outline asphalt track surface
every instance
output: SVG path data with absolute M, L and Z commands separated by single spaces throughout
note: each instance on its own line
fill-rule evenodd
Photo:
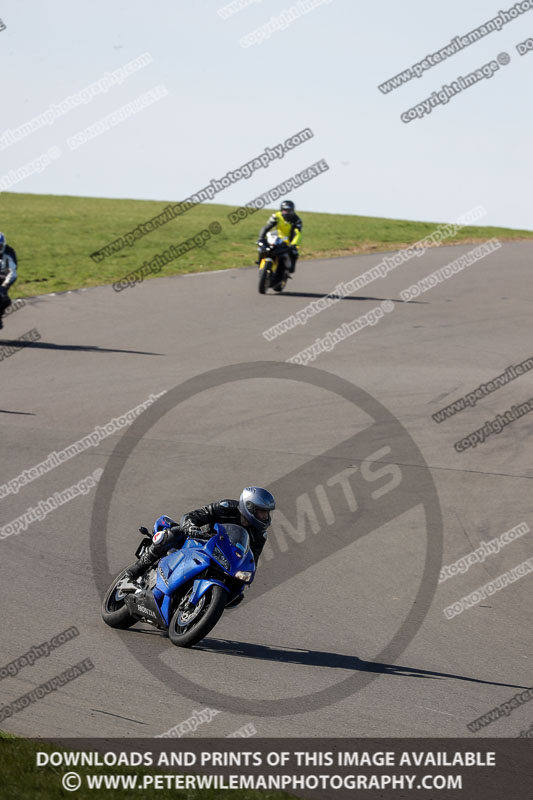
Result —
M 26 736 L 153 736 L 164 732 L 209 705 L 221 712 L 197 729 L 195 736 L 224 736 L 251 722 L 260 736 L 469 736 L 466 724 L 531 684 L 531 574 L 448 621 L 442 609 L 533 555 L 531 532 L 462 574 L 437 586 L 438 567 L 425 572 L 427 552 L 440 553 L 433 483 L 443 516 L 442 564 L 448 564 L 523 521 L 532 525 L 530 483 L 533 472 L 527 450 L 533 417 L 524 416 L 478 447 L 457 454 L 452 444 L 514 404 L 533 397 L 533 376 L 525 374 L 439 425 L 430 414 L 531 355 L 530 243 L 512 242 L 409 303 L 400 302 L 400 291 L 473 246 L 433 249 L 269 343 L 261 332 L 379 262 L 380 254 L 301 263 L 286 295 L 259 296 L 253 268 L 154 280 L 116 294 L 110 286 L 32 300 L 6 321 L 1 346 L 36 327 L 42 338 L 1 362 L 2 483 L 160 392 L 210 370 L 242 362 L 283 361 L 337 327 L 389 299 L 395 306 L 384 318 L 317 357 L 312 366 L 357 386 L 386 409 L 372 422 L 368 412 L 324 388 L 270 377 L 241 380 L 204 391 L 163 414 L 127 457 L 121 453 L 131 433 L 118 432 L 0 501 L 3 525 L 54 493 L 85 477 L 111 460 L 122 465 L 98 559 L 91 558 L 91 526 L 97 490 L 70 501 L 24 531 L 1 540 L 2 666 L 74 624 L 80 635 L 0 684 L 2 706 L 85 658 L 92 658 L 94 669 L 3 722 L 3 729 Z M 160 512 L 176 516 L 211 500 L 237 496 L 242 486 L 254 483 L 279 487 L 280 509 L 295 525 L 297 502 L 314 506 L 306 526 L 290 536 L 273 523 L 268 554 L 244 605 L 225 614 L 210 636 L 194 649 L 181 651 L 148 625 L 115 632 L 99 618 L 106 562 L 113 574 L 132 561 L 139 523 L 150 526 Z M 476 736 L 516 736 L 532 722 L 533 705 L 526 704 L 480 731 Z M 378 659 L 410 613 L 414 621 L 392 659 Z M 327 513 L 327 501 L 318 502 L 317 485 L 324 487 L 333 512 Z M 390 504 L 385 485 L 401 474 Z M 367 456 L 380 450 L 379 478 Z M 350 492 L 337 475 L 354 476 Z M 426 525 L 423 502 L 428 502 L 433 523 Z M 349 692 L 335 688 L 353 678 Z

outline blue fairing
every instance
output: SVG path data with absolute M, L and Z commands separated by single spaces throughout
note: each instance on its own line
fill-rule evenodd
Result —
M 210 556 L 205 553 L 201 544 L 187 540 L 182 549 L 171 553 L 160 561 L 157 576 L 156 588 L 166 595 L 173 595 L 181 584 L 194 578 L 200 573 L 207 569 L 211 562 Z
M 164 595 L 156 586 L 152 591 L 153 596 L 162 616 L 167 624 L 168 626 L 169 618 L 170 604 L 171 598 Z
M 249 544 L 248 534 L 240 526 L 232 525 L 223 526 L 217 523 L 214 527 L 213 536 L 206 542 L 191 539 L 187 539 L 181 549 L 170 553 L 159 561 L 156 572 L 156 584 L 152 591 L 154 599 L 167 626 L 170 622 L 172 599 L 173 595 L 185 584 L 193 583 L 193 592 L 189 600 L 192 605 L 196 604 L 209 588 L 214 585 L 219 585 L 231 595 L 232 591 L 224 583 L 223 578 L 200 577 L 211 566 L 216 565 L 230 576 L 234 576 L 237 571 L 252 572 L 250 583 L 255 575 L 255 563 Z M 170 527 L 175 523 L 163 514 L 154 525 L 154 531 Z
M 239 566 L 239 570 L 244 571 L 252 572 L 252 579 L 250 583 L 252 582 L 255 576 L 255 561 L 253 555 L 251 551 L 249 551 L 241 565 Z
M 193 585 L 193 592 L 189 600 L 192 605 L 196 604 L 210 587 L 214 585 L 220 585 L 229 595 L 231 591 L 221 581 L 211 578 L 207 579 L 200 579 L 195 581 Z
M 167 529 L 178 524 L 173 519 L 166 515 L 161 515 L 154 524 L 152 534 L 153 535 L 159 531 L 165 529 Z

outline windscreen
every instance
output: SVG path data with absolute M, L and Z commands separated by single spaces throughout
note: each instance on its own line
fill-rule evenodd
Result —
M 248 533 L 241 525 L 231 524 L 224 525 L 224 529 L 231 543 L 238 551 L 242 558 L 248 552 L 250 545 L 250 539 Z

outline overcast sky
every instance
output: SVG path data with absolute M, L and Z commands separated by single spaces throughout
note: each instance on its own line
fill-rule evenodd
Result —
M 376 86 L 492 18 L 512 3 L 483 0 L 448 0 L 447 4 L 412 0 L 365 3 L 354 0 L 305 0 L 310 10 L 288 0 L 257 0 L 224 20 L 218 12 L 226 0 L 155 0 L 93 0 L 89 3 L 60 0 L 3 0 L 0 13 L 5 29 L 0 32 L 0 66 L 4 77 L 0 134 L 0 179 L 57 147 L 61 153 L 43 169 L 12 185 L 10 191 L 178 201 L 308 126 L 315 137 L 217 195 L 214 201 L 239 206 L 318 160 L 325 158 L 331 169 L 290 194 L 300 210 L 449 222 L 472 207 L 483 205 L 488 213 L 482 223 L 532 229 L 531 87 L 533 50 L 519 56 L 515 46 L 533 35 L 533 8 L 386 95 Z M 119 83 L 8 146 L 3 135 L 146 53 L 153 59 Z M 503 52 L 511 57 L 491 76 L 456 94 L 449 102 L 406 124 L 399 116 L 454 80 L 494 60 Z M 67 139 L 158 86 L 160 97 L 128 118 L 73 150 Z M 272 30 L 262 43 L 250 44 L 249 34 L 296 5 L 301 14 L 284 29 Z

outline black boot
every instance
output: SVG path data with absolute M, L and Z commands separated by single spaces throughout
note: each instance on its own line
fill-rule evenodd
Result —
M 140 588 L 137 579 L 141 577 L 160 557 L 148 550 L 139 558 L 137 562 L 128 569 L 125 574 L 125 578 L 120 587 L 123 591 L 135 591 Z

